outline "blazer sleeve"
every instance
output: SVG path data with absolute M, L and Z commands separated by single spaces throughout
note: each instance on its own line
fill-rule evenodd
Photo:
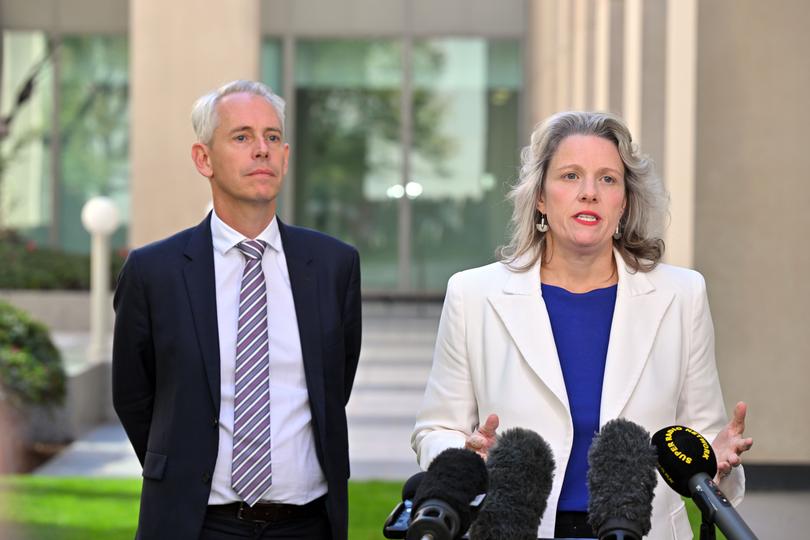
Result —
M 345 399 L 344 404 L 348 403 L 351 393 L 358 365 L 361 345 L 362 332 L 361 281 L 359 255 L 357 251 L 353 250 L 343 312 L 343 324 L 346 366 L 345 367 L 344 392 Z
M 711 442 L 728 422 L 715 357 L 714 330 L 707 297 L 705 281 L 700 274 L 695 273 L 691 293 L 692 315 L 690 320 L 691 328 L 688 334 L 690 346 L 686 375 L 677 410 L 677 423 L 694 428 Z M 745 483 L 743 467 L 735 467 L 731 475 L 720 481 L 719 487 L 734 505 L 738 504 L 743 498 Z
M 463 447 L 467 438 L 478 424 L 478 409 L 472 382 L 466 339 L 467 334 L 464 304 L 463 284 L 458 273 L 449 280 L 438 331 L 431 372 L 428 379 L 422 407 L 417 416 L 416 423 L 411 439 L 411 443 L 421 468 L 426 469 L 432 460 L 445 449 L 452 447 Z
M 113 341 L 112 372 L 112 394 L 114 408 L 141 463 L 144 462 L 152 416 L 155 391 L 155 358 L 151 332 L 151 324 L 148 304 L 139 270 L 136 251 L 132 251 L 119 275 L 113 302 L 116 314 Z

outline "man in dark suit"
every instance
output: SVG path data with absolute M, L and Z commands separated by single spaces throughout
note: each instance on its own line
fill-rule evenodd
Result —
M 194 164 L 211 185 L 214 210 L 198 225 L 131 252 L 119 278 L 114 303 L 116 311 L 113 358 L 113 403 L 144 470 L 137 538 L 144 539 L 200 539 L 265 538 L 346 540 L 348 524 L 347 480 L 349 473 L 346 408 L 357 367 L 361 334 L 359 255 L 354 248 L 318 232 L 282 224 L 276 216 L 276 202 L 288 163 L 289 147 L 284 140 L 284 101 L 261 83 L 236 80 L 197 100 L 191 115 L 198 141 L 191 147 Z

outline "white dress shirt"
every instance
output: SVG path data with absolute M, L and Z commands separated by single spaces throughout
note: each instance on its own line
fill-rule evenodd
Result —
M 261 500 L 297 504 L 305 504 L 326 493 L 327 484 L 316 455 L 300 340 L 290 281 L 276 217 L 257 238 L 268 243 L 261 264 L 266 279 L 269 344 L 272 485 Z M 208 504 L 224 504 L 241 500 L 231 487 L 231 475 L 234 397 L 234 373 L 239 296 L 245 259 L 235 245 L 247 238 L 226 224 L 213 211 L 211 221 L 213 243 L 220 361 L 221 392 L 219 422 L 219 447 Z

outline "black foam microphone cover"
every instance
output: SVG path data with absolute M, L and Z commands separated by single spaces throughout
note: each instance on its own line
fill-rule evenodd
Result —
M 705 473 L 712 479 L 717 473 L 717 464 L 715 455 L 708 441 L 696 431 L 684 426 L 670 426 L 657 431 L 652 438 L 652 443 L 657 452 L 658 468 L 660 475 L 669 486 L 681 495 L 687 497 L 692 497 L 688 483 L 691 477 L 699 473 Z
M 652 502 L 657 481 L 655 470 L 657 461 L 655 450 L 650 443 L 650 435 L 644 428 L 628 420 L 619 418 L 607 422 L 593 440 L 588 456 L 589 469 L 588 474 L 589 503 L 588 520 L 598 538 L 641 538 L 650 531 L 651 525 Z
M 717 471 L 716 457 L 710 443 L 699 433 L 691 428 L 676 425 L 663 428 L 653 435 L 652 442 L 657 451 L 659 472 L 669 486 L 681 495 L 692 498 L 701 512 L 704 523 L 714 523 L 724 534 L 728 540 L 756 540 L 756 536 L 733 507 L 730 501 L 713 481 Z
M 536 540 L 538 526 L 545 510 L 552 485 L 555 466 L 552 450 L 543 438 L 535 432 L 521 428 L 512 428 L 498 436 L 496 443 L 488 453 L 487 464 L 490 486 L 478 516 L 471 526 L 469 534 L 471 540 Z
M 413 500 L 416 493 L 423 480 L 426 473 L 423 470 L 411 476 L 403 485 L 402 492 L 402 501 Z
M 473 518 L 473 508 L 469 505 L 479 495 L 487 492 L 488 476 L 486 466 L 482 458 L 475 452 L 458 448 L 450 448 L 437 455 L 429 466 L 415 494 L 413 504 L 413 517 L 408 533 L 408 538 L 421 538 L 429 532 L 435 540 L 446 538 L 459 538 L 468 528 Z

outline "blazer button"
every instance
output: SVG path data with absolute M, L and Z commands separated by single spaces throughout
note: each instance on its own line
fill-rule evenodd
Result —
M 218 425 L 218 419 L 216 418 L 214 418 L 212 422 L 213 427 L 217 427 Z
M 210 483 L 211 479 L 211 474 L 207 472 L 203 474 L 202 479 L 203 483 L 207 484 Z

